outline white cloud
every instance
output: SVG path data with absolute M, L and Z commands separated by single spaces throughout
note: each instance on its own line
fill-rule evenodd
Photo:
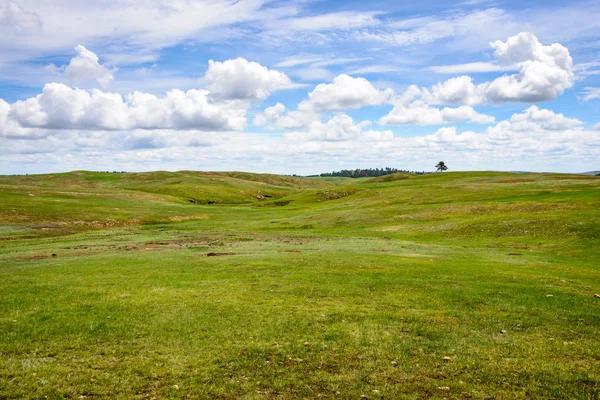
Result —
M 316 67 L 310 66 L 306 66 L 289 72 L 292 76 L 296 77 L 305 82 L 309 82 L 326 81 L 333 79 L 335 74 L 329 70 L 325 68 Z
M 495 122 L 495 118 L 491 116 L 479 113 L 469 106 L 461 106 L 457 108 L 450 108 L 446 107 L 442 109 L 433 107 L 421 102 L 415 102 L 407 106 L 400 104 L 396 105 L 389 114 L 380 119 L 380 123 L 386 125 L 401 125 L 408 124 L 431 125 L 438 125 L 453 122 L 458 122 L 467 121 L 473 123 L 489 124 Z
M 190 168 L 189 160 L 194 160 L 194 168 L 201 170 L 213 170 L 234 162 L 238 169 L 260 172 L 309 174 L 344 168 L 353 168 L 365 166 L 381 166 L 381 160 L 397 160 L 397 167 L 431 171 L 438 160 L 443 158 L 452 170 L 494 169 L 507 170 L 550 170 L 579 172 L 592 169 L 600 156 L 600 128 L 592 129 L 577 126 L 562 130 L 549 129 L 534 121 L 528 130 L 520 130 L 519 123 L 510 122 L 521 118 L 514 116 L 480 132 L 460 132 L 454 127 L 443 127 L 428 135 L 412 137 L 395 136 L 389 131 L 366 131 L 368 123 L 355 123 L 347 116 L 337 118 L 315 126 L 312 132 L 298 132 L 284 137 L 246 132 L 223 132 L 158 130 L 124 132 L 118 131 L 81 132 L 76 130 L 66 131 L 53 131 L 51 135 L 36 141 L 10 140 L 0 136 L 0 147 L 5 150 L 0 162 L 0 169 L 9 173 L 15 173 L 83 169 L 153 170 L 160 169 L 178 170 Z M 3 107 L 0 101 L 0 122 Z M 516 115 L 528 115 L 527 110 Z
M 478 73 L 499 72 L 517 70 L 516 65 L 501 65 L 491 62 L 473 62 L 471 63 L 459 64 L 440 66 L 434 66 L 427 68 L 430 70 L 437 73 L 446 74 L 457 74 Z
M 289 111 L 282 103 L 277 103 L 276 105 L 267 108 L 261 113 L 254 118 L 254 125 L 259 126 L 264 126 L 268 129 L 276 129 L 280 130 L 285 129 L 300 129 L 309 126 L 311 122 L 318 121 L 320 117 L 316 114 L 311 112 L 297 111 Z
M 246 124 L 246 114 L 252 100 L 265 98 L 274 91 L 292 86 L 291 80 L 283 73 L 268 69 L 257 63 L 240 58 L 223 62 L 211 61 L 205 77 L 206 86 L 211 90 L 191 89 L 187 91 L 172 89 L 163 97 L 137 91 L 132 92 L 124 98 L 121 94 L 92 89 L 88 90 L 73 88 L 61 83 L 50 83 L 45 85 L 40 95 L 10 104 L 3 102 L 0 108 L 0 135 L 14 137 L 28 137 L 35 138 L 49 134 L 48 130 L 71 130 L 75 129 L 87 131 L 112 130 L 148 130 L 165 129 L 209 131 L 242 130 Z M 74 80 L 97 79 L 103 83 L 113 77 L 109 70 L 98 63 L 98 56 L 79 45 L 77 49 L 78 54 L 65 69 L 65 75 Z M 305 122 L 308 113 L 293 112 L 288 116 L 279 116 L 277 121 L 265 119 L 264 124 L 299 127 L 297 123 L 285 122 L 302 117 Z
M 383 20 L 382 24 L 374 29 L 365 29 L 355 34 L 358 39 L 376 41 L 384 45 L 406 47 L 410 50 L 439 43 L 445 51 L 475 53 L 486 49 L 490 42 L 499 38 L 512 36 L 523 31 L 535 32 L 539 37 L 545 40 L 564 43 L 575 42 L 580 45 L 582 39 L 596 40 L 598 29 L 600 29 L 600 8 L 594 2 L 580 3 L 570 2 L 560 6 L 536 7 L 506 10 L 491 7 L 486 9 L 477 8 L 466 12 L 454 9 L 450 12 L 430 15 L 426 17 L 392 20 Z M 457 73 L 468 73 L 472 71 L 462 71 Z
M 338 12 L 304 17 L 286 18 L 270 24 L 273 31 L 278 32 L 282 31 L 288 34 L 303 31 L 318 31 L 341 30 L 346 30 L 372 26 L 377 25 L 381 22 L 375 17 L 377 13 L 369 12 Z
M 588 77 L 596 75 L 600 75 L 600 69 L 597 67 L 600 67 L 600 62 L 589 62 L 585 63 L 574 64 L 573 68 L 576 74 L 576 80 L 582 80 Z
M 13 139 L 36 139 L 47 135 L 47 131 L 42 129 L 23 128 L 17 121 L 10 117 L 11 107 L 12 106 L 0 98 L 0 137 L 3 137 Z M 7 150 L 10 147 L 6 146 Z
M 102 130 L 162 129 L 229 130 L 242 130 L 245 126 L 245 105 L 239 102 L 212 102 L 209 98 L 210 92 L 206 90 L 190 90 L 186 92 L 175 89 L 168 92 L 166 96 L 161 98 L 147 93 L 133 92 L 124 99 L 120 94 L 103 92 L 97 89 L 85 90 L 71 87 L 58 83 L 46 84 L 41 94 L 23 101 L 18 101 L 11 105 L 6 125 L 15 123 L 24 128 Z
M 490 102 L 523 101 L 544 101 L 553 99 L 572 86 L 574 82 L 573 64 L 568 49 L 557 43 L 547 46 L 542 45 L 534 34 L 527 32 L 523 32 L 511 37 L 505 42 L 497 41 L 490 44 L 495 50 L 494 56 L 504 65 L 511 65 L 517 63 L 519 67 L 519 73 L 515 75 L 505 75 L 491 82 L 486 89 L 486 96 Z
M 310 64 L 324 60 L 323 56 L 317 55 L 297 55 L 293 56 L 287 57 L 274 66 L 280 68 L 285 68 L 294 67 L 302 65 Z
M 40 16 L 36 13 L 25 9 L 16 2 L 17 1 L 10 0 L 0 3 L 0 32 L 4 32 L 6 33 L 11 31 L 18 34 L 31 33 L 39 32 L 43 25 Z
M 265 21 L 277 20 L 298 14 L 298 8 L 275 4 L 265 8 L 265 1 L 198 0 L 194 1 L 174 1 L 170 2 L 134 0 L 126 1 L 109 0 L 98 2 L 85 0 L 55 1 L 13 0 L 0 0 L 0 4 L 8 4 L 10 9 L 20 8 L 25 15 L 31 15 L 29 25 L 39 26 L 43 21 L 43 35 L 0 35 L 0 52 L 6 60 L 16 61 L 29 59 L 68 50 L 79 43 L 98 43 L 103 44 L 102 48 L 96 47 L 97 52 L 101 50 L 110 64 L 157 60 L 159 56 L 159 50 L 186 41 L 199 39 L 216 31 L 220 28 L 243 23 L 254 23 L 261 24 Z M 6 26 L 0 22 L 0 30 Z M 224 36 L 217 36 L 212 40 L 217 40 Z M 18 8 L 17 3 L 23 6 Z
M 108 85 L 114 78 L 113 75 L 113 71 L 109 70 L 106 66 L 100 64 L 98 56 L 93 52 L 81 45 L 77 45 L 75 49 L 77 53 L 77 56 L 73 58 L 65 69 L 65 75 L 70 82 L 83 82 L 91 80 L 95 80 L 104 87 Z
M 274 66 L 286 68 L 309 64 L 315 67 L 321 67 L 344 64 L 354 63 L 367 60 L 371 58 L 361 57 L 340 57 L 333 54 L 326 55 L 306 54 L 296 55 L 287 57 Z
M 595 99 L 600 99 L 600 87 L 585 87 L 583 93 L 584 95 L 583 100 L 587 102 L 587 101 Z
M 554 130 L 559 131 L 577 127 L 583 124 L 583 122 L 574 118 L 568 118 L 561 114 L 554 113 L 553 111 L 545 109 L 540 109 L 534 105 L 525 110 L 522 114 L 514 114 L 510 120 L 512 129 L 521 131 L 530 129 L 533 126 L 540 129 L 549 130 Z
M 357 75 L 376 74 L 392 72 L 396 72 L 402 69 L 396 66 L 392 65 L 381 64 L 383 65 L 368 65 L 351 69 L 347 73 L 351 75 Z
M 446 80 L 445 82 L 436 84 L 429 89 L 423 87 L 420 94 L 423 100 L 431 104 L 452 104 L 475 105 L 486 103 L 485 85 L 475 85 L 470 76 L 461 76 Z
M 560 142 L 568 145 L 568 135 L 577 133 L 578 136 L 584 130 L 580 127 L 584 124 L 577 119 L 572 118 L 568 118 L 561 114 L 545 109 L 540 109 L 536 106 L 532 106 L 519 114 L 515 114 L 511 116 L 510 120 L 505 120 L 492 127 L 487 128 L 486 135 L 493 140 L 513 140 L 522 142 L 526 138 L 535 136 L 541 141 L 546 141 L 545 146 Z
M 208 69 L 205 76 L 205 84 L 215 97 L 222 99 L 233 99 L 244 100 L 265 99 L 272 93 L 278 90 L 294 87 L 289 77 L 280 71 L 271 70 L 255 62 L 250 62 L 243 58 L 238 58 L 233 60 L 228 60 L 224 62 L 216 62 L 210 59 Z
M 471 77 L 465 75 L 449 79 L 434 85 L 430 88 L 419 88 L 412 86 L 395 100 L 405 102 L 418 98 L 430 104 L 443 105 L 449 104 L 474 105 L 489 103 L 545 101 L 555 99 L 574 84 L 574 75 L 572 61 L 568 49 L 558 43 L 546 46 L 541 44 L 534 34 L 527 32 L 523 32 L 509 38 L 506 42 L 498 41 L 490 43 L 500 64 L 511 68 L 515 64 L 519 70 L 517 74 L 502 76 L 492 81 L 476 85 Z
M 359 39 L 376 41 L 395 46 L 407 46 L 429 44 L 444 39 L 457 36 L 469 36 L 473 33 L 494 27 L 500 27 L 508 18 L 503 10 L 492 8 L 484 10 L 462 13 L 445 18 L 435 17 L 414 18 L 390 23 L 385 30 L 364 30 L 356 35 Z M 494 32 L 500 32 L 497 28 Z
M 457 128 L 453 126 L 454 127 L 443 127 L 439 129 L 432 135 L 428 135 L 423 138 L 423 141 L 437 144 L 462 143 L 472 141 L 477 138 L 476 133 L 469 131 L 457 134 Z
M 288 57 L 284 59 L 274 66 L 287 68 L 291 76 L 297 77 L 303 81 L 328 81 L 333 79 L 337 75 L 330 71 L 327 67 L 349 64 L 356 64 L 371 59 L 364 57 L 341 57 L 334 54 L 323 55 L 305 54 Z M 359 67 L 352 67 L 350 74 L 357 74 L 375 72 L 373 66 L 368 67 L 362 67 L 364 70 Z M 389 66 L 386 66 L 388 71 L 393 69 Z M 394 67 L 393 70 L 399 69 Z
M 363 78 L 354 78 L 345 74 L 336 77 L 332 83 L 328 84 L 318 84 L 313 91 L 308 94 L 308 99 L 301 102 L 298 107 L 299 110 L 307 111 L 311 110 L 320 111 L 326 111 L 350 109 L 356 109 L 372 105 L 379 105 L 384 103 L 390 99 L 393 94 L 393 90 L 389 89 L 381 91 L 377 89 L 367 80 Z
M 359 123 L 355 123 L 351 117 L 345 114 L 339 114 L 334 116 L 324 123 L 320 121 L 313 121 L 306 132 L 294 132 L 286 134 L 285 138 L 292 140 L 303 141 L 347 141 L 362 138 L 363 140 L 378 141 L 392 140 L 395 137 L 391 131 L 374 131 L 372 130 L 364 132 L 363 129 L 372 123 L 369 121 L 363 121 Z

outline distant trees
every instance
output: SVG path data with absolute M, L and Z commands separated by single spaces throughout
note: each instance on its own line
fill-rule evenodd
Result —
M 443 161 L 441 161 L 435 166 L 438 172 L 442 172 L 447 170 L 448 168 L 445 164 L 445 162 Z
M 330 172 L 332 173 L 321 173 L 320 176 L 325 177 L 347 177 L 352 178 L 373 177 L 377 177 L 401 172 L 406 173 L 420 174 L 424 174 L 426 172 L 417 172 L 405 170 L 400 170 L 396 168 L 385 167 L 387 168 L 363 169 L 345 170 Z

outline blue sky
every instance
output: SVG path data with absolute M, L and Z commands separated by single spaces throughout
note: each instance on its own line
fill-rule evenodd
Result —
M 429 170 L 441 159 L 453 170 L 520 170 L 578 172 L 600 169 L 600 5 L 596 2 L 532 2 L 472 0 L 453 3 L 442 1 L 401 2 L 391 1 L 177 0 L 173 1 L 145 0 L 91 2 L 80 0 L 0 0 L 0 174 L 78 170 L 238 170 L 292 174 L 310 174 L 342 169 L 390 166 L 404 169 Z

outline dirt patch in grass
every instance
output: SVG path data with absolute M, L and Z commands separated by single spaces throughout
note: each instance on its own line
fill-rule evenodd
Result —
M 237 253 L 220 253 L 210 252 L 212 253 L 207 253 L 206 256 L 209 257 L 227 256 L 235 255 Z
M 34 255 L 28 256 L 18 258 L 19 261 L 29 261 L 34 260 L 47 259 L 51 258 L 56 257 L 54 254 L 54 256 L 50 254 L 38 254 Z
M 317 201 L 323 201 L 334 200 L 342 198 L 353 195 L 353 194 L 357 192 L 353 190 L 323 190 L 325 191 L 320 191 L 316 193 Z
M 281 207 L 289 205 L 293 200 L 286 200 L 284 201 L 276 201 L 271 203 L 259 205 L 262 207 Z

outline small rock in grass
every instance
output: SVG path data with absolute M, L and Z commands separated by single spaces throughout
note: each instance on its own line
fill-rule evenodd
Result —
M 547 294 L 546 297 L 553 297 L 553 295 L 551 294 Z
M 503 329 L 499 332 L 502 334 L 506 334 L 507 332 L 507 331 Z
M 594 294 L 595 299 L 596 298 L 600 298 L 600 294 Z
M 445 361 L 450 361 L 451 359 L 451 357 L 447 356 L 446 356 L 442 359 Z
M 309 346 L 311 344 L 307 341 L 305 342 L 304 343 L 305 346 Z
M 392 366 L 396 367 L 398 364 L 396 361 L 391 361 Z
M 448 391 L 451 389 L 447 386 L 443 386 L 436 388 L 441 391 Z
M 173 388 L 176 390 L 179 390 L 179 385 L 175 384 L 174 386 L 173 384 Z

